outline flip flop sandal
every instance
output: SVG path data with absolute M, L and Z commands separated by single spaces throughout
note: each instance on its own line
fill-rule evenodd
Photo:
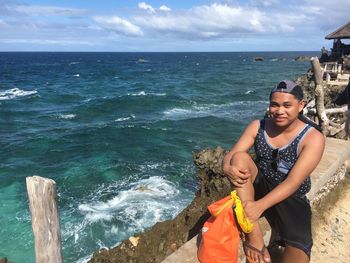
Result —
M 249 263 L 257 263 L 257 262 L 261 263 L 266 262 L 264 259 L 266 247 L 265 244 L 262 249 L 259 249 L 253 246 L 246 241 L 244 241 L 243 244 L 243 249 L 245 253 L 247 259 Z M 258 254 L 263 258 L 263 262 L 256 261 L 252 258 L 247 255 L 247 250 L 250 250 Z

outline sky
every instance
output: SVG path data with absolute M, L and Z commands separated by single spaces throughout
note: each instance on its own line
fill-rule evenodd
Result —
M 111 51 L 121 52 L 216 51 L 318 51 L 324 46 L 329 49 L 332 47 L 332 40 L 324 40 L 325 36 L 350 21 L 350 0 L 228 0 L 224 1 L 194 0 L 179 1 L 173 0 L 124 0 L 63 0 L 59 1 L 41 0 L 24 0 L 20 1 L 0 0 L 0 51 Z

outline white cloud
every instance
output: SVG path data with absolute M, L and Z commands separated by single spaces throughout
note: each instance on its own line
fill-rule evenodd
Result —
M 142 27 L 144 31 L 148 30 L 153 33 L 168 34 L 174 35 L 181 38 L 231 38 L 238 35 L 246 35 L 266 33 L 287 32 L 291 32 L 295 30 L 295 26 L 302 22 L 305 18 L 304 16 L 292 15 L 288 13 L 269 14 L 255 7 L 245 6 L 235 6 L 224 4 L 219 4 L 215 3 L 210 5 L 197 6 L 184 12 L 173 12 L 145 14 L 134 17 L 134 23 Z
M 278 3 L 278 0 L 261 0 L 261 4 L 266 7 L 268 7 L 277 3 Z
M 147 4 L 144 2 L 140 2 L 138 5 L 139 8 L 150 12 L 155 12 L 155 10 L 152 6 Z
M 159 9 L 163 11 L 170 11 L 172 10 L 168 7 L 164 5 L 162 5 L 162 7 L 161 5 Z
M 109 17 L 98 16 L 93 18 L 96 23 L 101 27 L 105 29 L 113 31 L 113 32 L 127 36 L 141 36 L 144 34 L 138 26 L 133 24 L 127 20 L 121 18 L 117 16 Z
M 187 9 L 171 9 L 167 6 L 159 4 L 156 8 L 148 4 L 146 0 L 141 0 L 133 10 L 129 8 L 120 10 L 124 15 L 113 16 L 103 15 L 92 17 L 86 15 L 96 11 L 56 6 L 17 4 L 22 2 L 7 0 L 0 0 L 0 35 L 4 38 L 1 43 L 21 43 L 25 46 L 25 36 L 31 37 L 28 43 L 34 45 L 56 45 L 88 45 L 89 41 L 95 42 L 100 39 L 102 44 L 115 42 L 120 44 L 120 50 L 124 49 L 121 44 L 125 39 L 125 49 L 128 49 L 131 42 L 142 49 L 144 41 L 155 44 L 168 42 L 169 46 L 174 45 L 184 46 L 190 43 L 198 43 L 183 40 L 214 40 L 206 43 L 235 43 L 238 39 L 248 43 L 247 39 L 264 45 L 275 44 L 275 39 L 281 39 L 281 43 L 301 40 L 309 46 L 325 36 L 349 21 L 350 0 L 295 0 L 291 1 L 271 0 L 250 0 L 246 1 L 232 0 L 221 0 L 205 1 L 213 4 L 205 4 Z M 62 16 L 79 16 L 80 19 L 62 19 Z M 137 40 L 121 37 L 123 36 L 144 37 Z M 86 36 L 94 36 L 85 43 L 78 40 L 86 40 Z M 69 40 L 46 40 L 42 39 L 54 39 L 58 37 Z M 249 48 L 249 44 L 239 44 L 243 46 Z M 61 16 L 49 19 L 48 16 Z M 108 31 L 120 35 L 108 34 Z M 76 43 L 72 39 L 77 39 Z
M 58 45 L 69 46 L 80 45 L 93 46 L 94 44 L 90 42 L 86 41 L 72 40 L 57 40 L 39 39 L 0 39 L 0 43 L 11 44 L 26 44 L 45 45 Z
M 50 16 L 54 15 L 61 16 L 78 16 L 83 15 L 86 11 L 87 10 L 72 8 L 61 7 L 55 6 L 48 6 L 28 5 L 9 5 L 5 8 L 9 11 L 27 15 L 32 16 Z
M 350 0 L 334 0 L 330 1 L 324 0 L 304 0 L 302 6 L 301 4 L 298 11 L 310 16 L 314 25 L 324 30 L 335 29 L 346 23 L 350 21 L 349 11 L 350 9 Z
M 8 25 L 7 24 L 4 20 L 0 19 L 0 27 L 4 27 Z

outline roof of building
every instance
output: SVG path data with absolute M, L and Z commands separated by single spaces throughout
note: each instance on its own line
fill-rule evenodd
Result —
M 335 31 L 331 33 L 324 38 L 329 39 L 350 39 L 350 22 L 346 24 L 339 28 Z

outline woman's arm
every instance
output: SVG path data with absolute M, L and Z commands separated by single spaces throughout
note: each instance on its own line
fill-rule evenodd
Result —
M 280 184 L 276 187 L 269 193 L 265 196 L 255 202 L 247 203 L 245 209 L 248 217 L 253 220 L 257 220 L 264 211 L 269 208 L 273 206 L 286 199 L 296 192 L 299 187 L 312 172 L 316 167 L 322 157 L 325 145 L 325 140 L 324 135 L 314 129 L 308 133 L 304 139 L 304 143 L 297 161 L 290 172 L 287 178 Z

